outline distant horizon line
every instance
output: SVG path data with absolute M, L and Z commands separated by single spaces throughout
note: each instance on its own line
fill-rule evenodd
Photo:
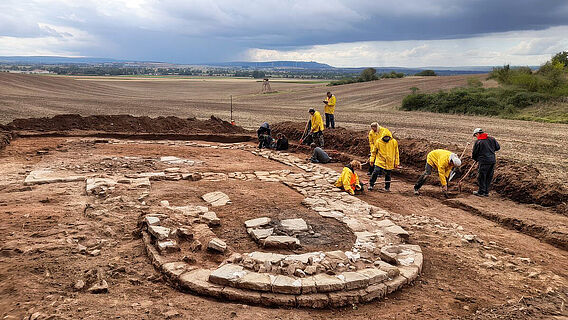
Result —
M 66 59 L 81 60 L 79 59 L 92 60 L 100 60 L 100 63 L 108 62 L 131 63 L 146 63 L 167 64 L 178 65 L 201 66 L 212 66 L 220 64 L 254 63 L 275 63 L 279 62 L 302 63 L 316 63 L 322 65 L 326 65 L 336 69 L 342 69 L 377 68 L 392 68 L 415 69 L 433 69 L 456 68 L 491 68 L 508 64 L 492 65 L 470 65 L 448 66 L 421 66 L 417 67 L 399 66 L 345 66 L 339 67 L 324 63 L 312 60 L 311 61 L 303 60 L 277 60 L 255 61 L 247 61 L 243 60 L 210 62 L 194 63 L 171 62 L 165 61 L 141 60 L 101 57 L 77 56 L 45 55 L 11 55 L 7 56 L 0 56 L 0 61 L 5 63 L 9 61 L 2 61 L 2 58 L 6 59 L 7 58 L 15 59 L 20 58 L 34 58 L 39 59 L 43 58 Z M 512 65 L 513 67 L 522 66 L 537 67 L 540 65 Z M 8 62 L 27 62 L 14 60 Z

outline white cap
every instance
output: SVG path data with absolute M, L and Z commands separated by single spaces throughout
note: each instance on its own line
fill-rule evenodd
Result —
M 482 128 L 475 128 L 473 132 L 473 135 L 480 133 L 484 133 L 483 132 Z
M 457 155 L 458 154 L 452 153 L 450 156 L 450 160 L 456 168 L 461 166 L 461 161 Z

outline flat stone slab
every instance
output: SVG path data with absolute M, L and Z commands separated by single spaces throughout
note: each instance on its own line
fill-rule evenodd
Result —
M 204 200 L 214 207 L 222 206 L 227 204 L 231 202 L 228 196 L 224 193 L 219 191 L 215 191 L 215 192 L 208 193 L 202 196 L 203 200 Z
M 109 178 L 88 178 L 86 181 L 86 193 L 89 194 L 96 192 L 96 190 L 100 189 L 104 190 L 114 186 L 118 183 L 114 180 Z
M 158 217 L 150 216 L 146 216 L 144 219 L 144 223 L 148 226 L 155 225 L 159 225 L 160 223 L 160 219 Z
M 207 248 L 218 252 L 223 253 L 226 251 L 227 247 L 226 243 L 220 239 L 218 238 L 214 238 L 210 240 L 207 246 Z
M 267 225 L 270 224 L 271 220 L 270 218 L 266 217 L 260 217 L 262 218 L 258 218 L 245 221 L 245 226 L 247 229 L 250 228 L 259 228 Z
M 388 279 L 389 275 L 385 271 L 374 268 L 369 268 L 356 271 L 359 274 L 367 278 L 368 278 L 368 284 L 371 285 L 378 283 L 380 283 Z
M 171 230 L 169 228 L 155 225 L 149 225 L 148 228 L 149 233 L 157 239 L 160 240 L 164 240 L 168 238 Z
M 274 293 L 295 294 L 300 294 L 301 292 L 302 284 L 301 279 L 298 279 L 282 275 L 277 275 L 272 284 L 272 290 Z
M 219 226 L 220 224 L 220 220 L 217 216 L 215 212 L 210 211 L 203 213 L 200 218 L 210 226 Z
M 65 182 L 84 181 L 86 178 L 86 176 L 80 175 L 68 175 L 63 172 L 56 172 L 49 170 L 34 170 L 26 177 L 24 181 L 24 185 L 34 185 L 41 184 L 58 183 Z
M 180 249 L 177 244 L 176 241 L 172 240 L 166 240 L 164 241 L 159 241 L 157 244 L 157 248 L 160 253 L 169 253 L 179 251 Z
M 237 265 L 233 264 L 226 264 L 211 272 L 209 277 L 209 281 L 216 284 L 225 285 L 229 285 L 234 282 L 244 277 L 247 273 L 242 266 Z
M 249 253 L 247 256 L 256 262 L 261 263 L 270 262 L 268 263 L 274 264 L 279 262 L 285 258 L 286 257 L 285 255 L 267 252 L 260 252 L 254 251 L 256 252 Z
M 297 219 L 289 219 L 281 220 L 280 223 L 283 229 L 287 231 L 294 232 L 299 232 L 308 231 L 309 229 L 307 224 L 304 220 L 300 218 L 295 218 Z
M 195 163 L 195 161 L 186 159 L 179 158 L 174 156 L 164 156 L 160 158 L 161 163 L 162 162 L 165 162 L 171 164 L 181 164 L 194 165 Z
M 288 236 L 269 236 L 262 240 L 262 244 L 264 247 L 279 248 L 295 248 L 300 246 L 300 241 L 296 238 Z
M 251 272 L 243 276 L 236 284 L 237 287 L 240 288 L 257 291 L 271 291 L 271 279 L 269 275 L 255 272 Z
M 249 229 L 249 234 L 255 241 L 259 241 L 268 237 L 272 235 L 274 231 L 274 229 L 273 228 L 270 228 L 266 229 Z
M 360 273 L 354 272 L 344 272 L 340 275 L 342 276 L 345 283 L 345 290 L 352 290 L 367 287 L 369 284 L 369 278 L 365 276 Z
M 397 225 L 393 225 L 386 228 L 385 227 L 385 231 L 396 235 L 404 239 L 408 239 L 410 234 L 401 227 Z
M 343 280 L 335 276 L 324 274 L 316 274 L 313 278 L 316 284 L 316 288 L 318 292 L 330 292 L 334 291 L 343 290 L 345 285 Z

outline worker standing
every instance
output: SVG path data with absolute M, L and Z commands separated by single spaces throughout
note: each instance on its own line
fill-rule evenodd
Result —
M 323 101 L 325 104 L 324 110 L 325 116 L 326 121 L 325 128 L 330 128 L 335 129 L 335 125 L 334 114 L 336 103 L 336 98 L 331 92 L 327 92 L 326 97 L 327 98 Z
M 461 166 L 461 161 L 458 156 L 450 151 L 441 149 L 437 149 L 430 152 L 427 156 L 427 161 L 424 173 L 422 174 L 414 187 L 414 194 L 419 195 L 419 190 L 422 186 L 428 177 L 431 173 L 433 168 L 437 169 L 443 192 L 447 194 L 447 178 L 450 174 L 453 167 L 457 167 Z
M 400 164 L 399 159 L 399 155 L 398 142 L 390 135 L 386 135 L 377 141 L 374 148 L 374 153 L 370 154 L 374 162 L 374 170 L 371 176 L 368 189 L 369 191 L 373 190 L 376 180 L 380 176 L 385 175 L 385 186 L 383 190 L 386 192 L 390 192 L 391 173 L 393 169 L 398 168 Z
M 311 129 L 310 133 L 312 134 L 313 142 L 317 144 L 319 147 L 323 148 L 324 146 L 324 139 L 323 135 L 324 127 L 322 118 L 320 113 L 314 109 L 310 107 L 309 112 L 311 115 Z
M 374 151 L 374 147 L 377 141 L 387 135 L 392 137 L 392 135 L 389 129 L 379 126 L 378 122 L 374 122 L 372 123 L 371 124 L 371 129 L 369 132 L 368 137 L 370 149 L 370 153 L 371 155 L 369 159 L 369 170 L 367 174 L 370 175 L 373 173 L 374 167 L 374 159 L 372 155 Z
M 364 187 L 360 182 L 358 176 L 354 170 L 361 169 L 361 164 L 359 161 L 353 160 L 348 165 L 344 167 L 340 176 L 336 182 L 335 186 L 340 188 L 352 195 L 359 194 L 363 192 Z
M 496 160 L 495 152 L 500 150 L 500 146 L 495 138 L 491 137 L 480 128 L 475 128 L 472 135 L 477 139 L 473 147 L 472 155 L 472 159 L 478 163 L 478 191 L 473 192 L 474 195 L 488 197 L 490 189 L 490 185 L 493 177 Z

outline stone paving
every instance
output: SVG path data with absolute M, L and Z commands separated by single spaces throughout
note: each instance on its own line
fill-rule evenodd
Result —
M 294 173 L 290 170 L 242 172 L 209 174 L 203 173 L 204 177 L 213 177 L 219 181 L 226 179 L 235 179 L 245 181 L 256 179 L 267 182 L 280 182 L 304 195 L 303 204 L 324 217 L 341 221 L 357 236 L 351 251 L 314 252 L 288 255 L 259 251 L 248 253 L 234 253 L 216 268 L 202 268 L 179 261 L 171 261 L 156 248 L 155 220 L 146 221 L 143 237 L 147 252 L 154 265 L 168 276 L 169 280 L 183 289 L 199 295 L 205 295 L 217 298 L 269 306 L 322 308 L 343 306 L 358 303 L 364 303 L 379 299 L 416 279 L 421 271 L 423 260 L 420 246 L 404 244 L 410 235 L 402 228 L 389 219 L 390 213 L 341 191 L 332 186 L 339 174 L 335 171 L 319 165 L 309 164 L 289 154 L 271 151 L 258 151 L 246 145 L 220 145 L 216 148 L 239 149 L 294 167 L 302 169 L 303 173 Z M 287 245 L 301 245 L 295 237 L 274 235 L 270 217 L 262 217 L 246 221 L 247 232 L 261 244 L 274 240 Z M 279 221 L 280 227 L 292 233 L 308 231 L 308 226 L 302 218 Z M 208 244 L 207 248 L 221 252 L 230 250 L 222 240 L 215 237 Z M 212 205 L 221 198 L 219 194 L 203 197 Z M 221 242 L 221 249 L 214 249 Z
M 60 174 L 46 178 L 48 174 L 34 171 L 26 179 L 26 183 L 50 183 L 70 181 L 85 181 L 85 192 L 89 195 L 107 199 L 116 187 L 124 185 L 139 195 L 138 200 L 143 204 L 151 189 L 151 181 L 160 180 L 178 181 L 183 179 L 192 180 L 222 181 L 232 179 L 243 181 L 259 180 L 265 182 L 281 183 L 295 190 L 304 196 L 302 204 L 325 218 L 335 219 L 345 224 L 357 238 L 349 251 L 312 252 L 286 255 L 263 251 L 236 253 L 213 232 L 222 222 L 209 207 L 196 204 L 181 206 L 171 206 L 168 201 L 161 201 L 159 206 L 169 214 L 147 214 L 141 217 L 142 237 L 150 262 L 175 285 L 185 291 L 221 299 L 269 306 L 323 308 L 365 303 L 381 298 L 415 280 L 421 273 L 423 258 L 420 246 L 405 244 L 410 234 L 394 223 L 399 217 L 339 190 L 332 185 L 340 174 L 336 171 L 317 164 L 308 163 L 288 153 L 265 150 L 260 151 L 246 144 L 225 144 L 213 145 L 190 142 L 183 142 L 188 146 L 218 149 L 233 149 L 242 150 L 301 170 L 299 173 L 287 170 L 222 173 L 216 172 L 191 172 L 187 169 L 199 162 L 175 157 L 161 157 L 158 161 L 177 166 L 160 171 L 136 173 L 122 176 L 102 177 L 95 176 L 67 177 Z M 280 227 L 291 233 L 286 236 L 277 234 L 267 225 L 270 219 L 265 217 L 247 221 L 244 226 L 252 231 L 248 233 L 263 246 L 272 241 L 291 247 L 302 245 L 293 235 L 308 230 L 309 226 L 300 218 L 279 221 Z M 213 254 L 223 254 L 228 257 L 220 265 L 207 267 L 176 258 L 182 244 L 189 243 L 190 250 L 197 252 L 206 250 Z M 223 192 L 213 192 L 201 196 L 210 207 L 231 205 L 231 201 Z M 110 143 L 153 143 L 180 144 L 180 142 L 132 141 L 114 140 Z

